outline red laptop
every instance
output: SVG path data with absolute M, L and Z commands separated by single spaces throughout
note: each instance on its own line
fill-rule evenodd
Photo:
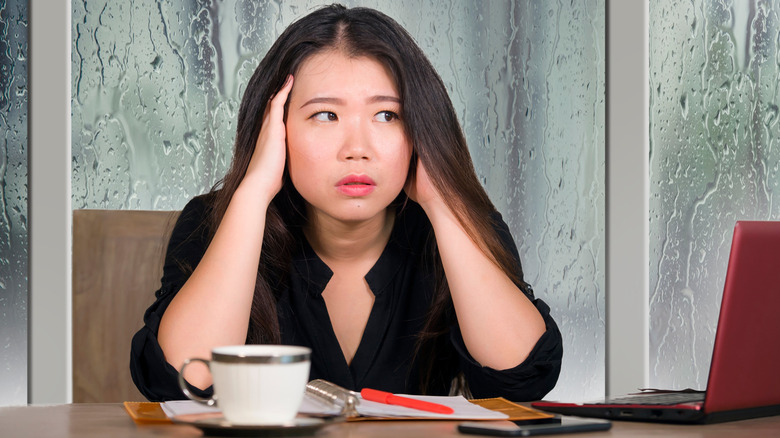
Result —
M 627 420 L 681 423 L 708 423 L 728 421 L 780 414 L 780 222 L 738 221 L 735 227 L 706 392 L 696 391 L 651 392 L 610 398 L 596 402 L 582 403 L 567 403 L 542 401 L 531 404 L 536 408 L 561 414 Z

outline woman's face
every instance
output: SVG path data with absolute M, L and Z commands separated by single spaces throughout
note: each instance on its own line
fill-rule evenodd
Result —
M 365 57 L 350 58 L 338 51 L 328 51 L 311 56 L 301 66 L 296 76 L 290 96 L 286 123 L 289 173 L 294 186 L 321 219 L 330 218 L 344 222 L 363 221 L 379 217 L 403 189 L 408 173 L 412 149 L 406 137 L 403 122 L 399 117 L 401 110 L 400 96 L 394 82 L 383 65 L 373 59 Z

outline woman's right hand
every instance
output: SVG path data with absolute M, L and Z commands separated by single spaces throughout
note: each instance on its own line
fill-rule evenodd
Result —
M 292 75 L 288 75 L 287 79 L 278 93 L 271 98 L 264 111 L 261 128 L 250 163 L 245 176 L 240 185 L 244 186 L 249 185 L 257 189 L 266 196 L 268 204 L 282 188 L 282 180 L 286 162 L 286 128 L 284 122 L 284 107 L 293 85 L 294 79 Z

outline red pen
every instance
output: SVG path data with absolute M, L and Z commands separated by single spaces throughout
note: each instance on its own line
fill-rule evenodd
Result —
M 400 396 L 388 392 L 367 388 L 363 388 L 360 393 L 363 399 L 385 404 L 397 405 L 420 410 L 443 414 L 451 414 L 455 411 L 450 407 L 443 405 Z

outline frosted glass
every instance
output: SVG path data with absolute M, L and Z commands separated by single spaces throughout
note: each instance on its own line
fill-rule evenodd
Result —
M 780 203 L 773 198 L 780 188 L 780 164 L 778 110 L 778 40 L 780 3 L 763 1 L 659 0 L 650 3 L 650 382 L 653 387 L 704 388 L 706 384 L 735 220 L 751 219 L 766 220 L 780 218 Z
M 563 331 L 565 343 L 564 369 L 554 396 L 595 397 L 604 393 L 604 95 L 605 1 L 582 2 L 472 1 L 429 2 L 419 1 L 345 1 L 346 6 L 370 6 L 391 15 L 413 35 L 442 76 L 462 122 L 478 174 L 516 237 L 528 279 L 550 306 Z M 237 111 L 244 86 L 262 56 L 286 25 L 322 3 L 313 1 L 258 2 L 237 0 L 205 3 L 202 7 L 185 0 L 117 2 L 73 1 L 73 129 L 73 208 L 142 209 L 180 209 L 190 197 L 208 190 L 226 171 L 230 160 Z
M 28 174 L 27 143 L 28 98 L 27 75 L 28 37 L 28 3 L 22 0 L 8 0 L 0 3 L 0 406 L 27 404 L 27 355 L 28 281 L 27 184 Z

